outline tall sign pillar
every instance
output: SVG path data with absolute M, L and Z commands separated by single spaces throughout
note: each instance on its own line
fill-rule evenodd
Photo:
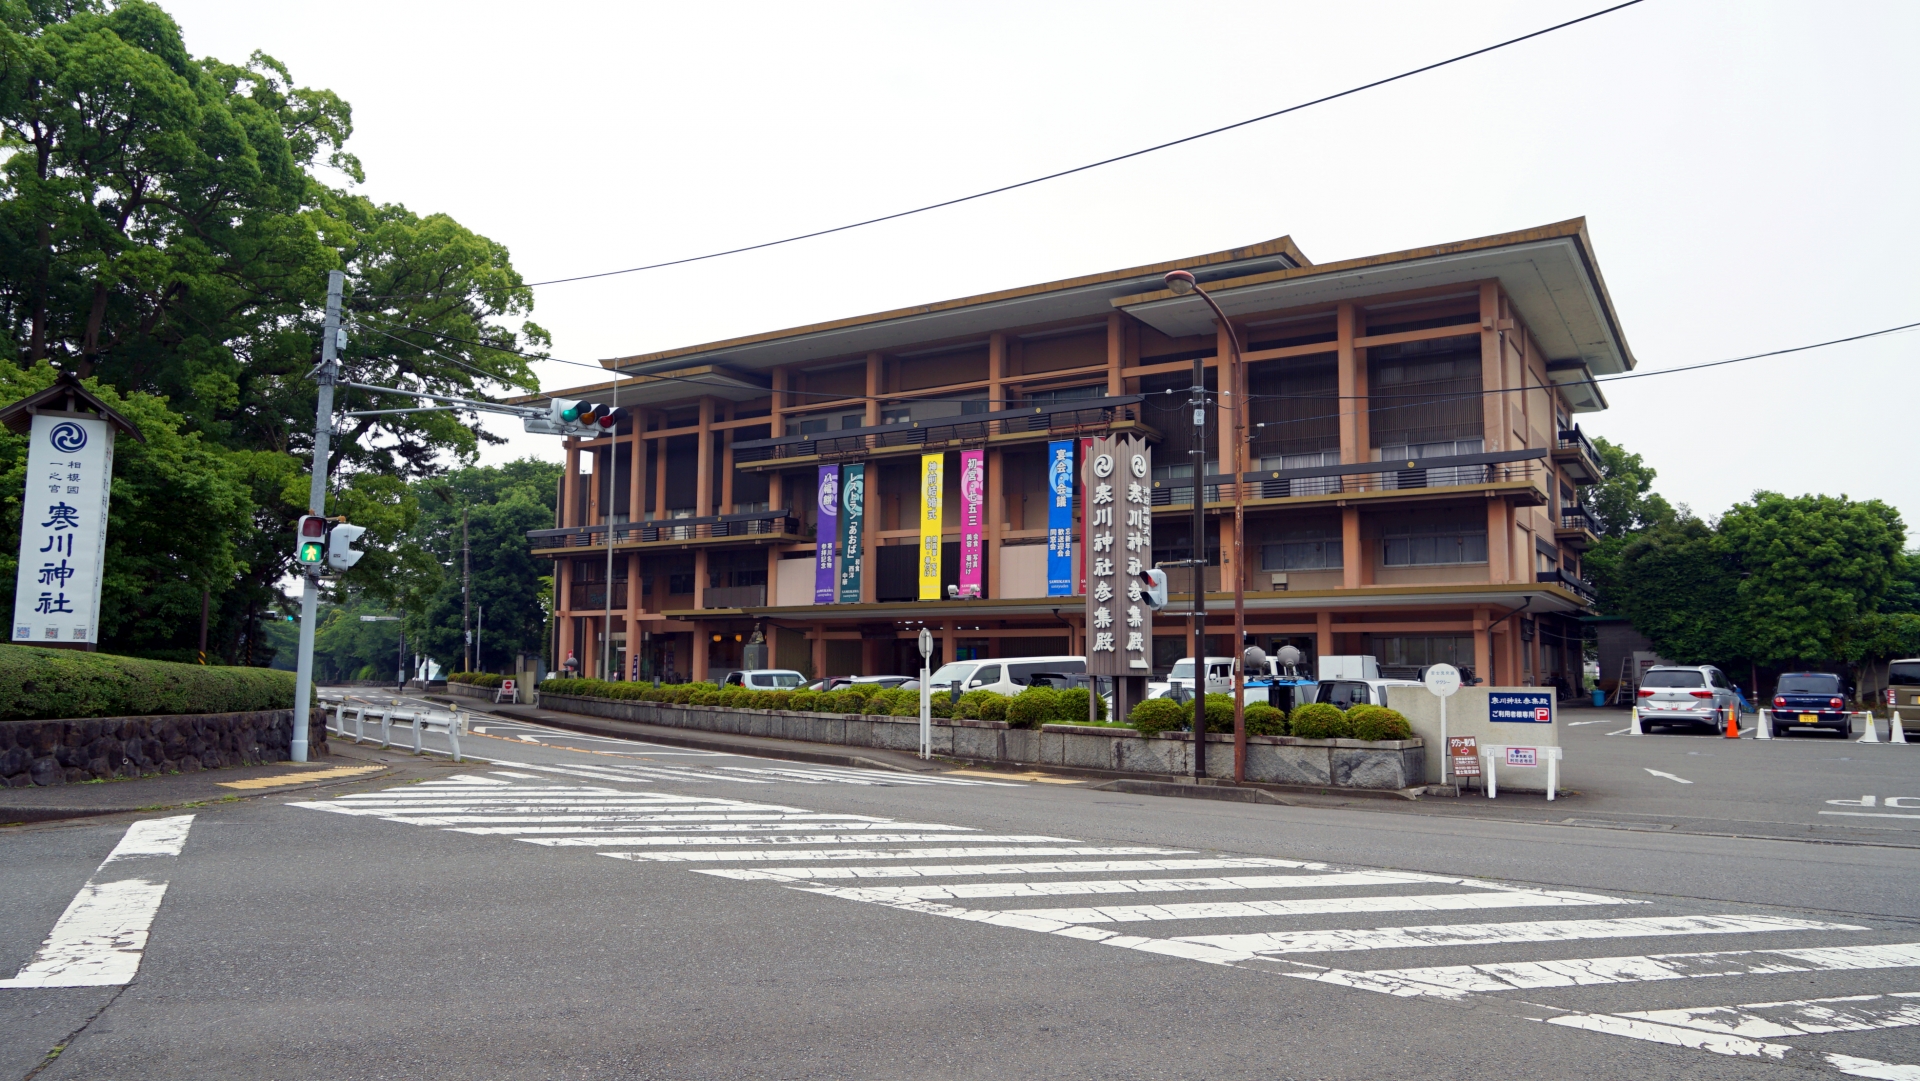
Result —
M 72 374 L 62 373 L 51 387 L 0 410 L 0 421 L 11 431 L 29 433 L 27 472 L 22 504 L 20 545 L 11 639 L 14 643 L 93 650 L 100 640 L 100 607 L 116 431 L 123 430 L 141 439 L 136 427 L 86 390 Z
M 1152 610 L 1143 599 L 1147 570 L 1152 569 L 1151 448 L 1137 437 L 1092 439 L 1085 465 L 1086 505 L 1088 528 L 1086 613 L 1087 671 L 1091 677 L 1113 677 L 1116 713 L 1136 698 L 1133 682 L 1151 674 Z

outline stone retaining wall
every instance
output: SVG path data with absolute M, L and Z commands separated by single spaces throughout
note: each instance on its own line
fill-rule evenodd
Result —
M 1174 732 L 1145 736 L 1131 729 L 1052 724 L 1036 729 L 1013 729 L 1006 722 L 935 718 L 931 727 L 934 754 L 992 764 L 1056 766 L 1128 774 L 1182 776 L 1192 774 L 1192 733 Z M 677 728 L 912 752 L 919 748 L 918 719 L 868 715 L 852 716 L 786 711 L 767 711 L 568 696 L 541 692 L 540 704 L 548 709 Z M 1321 740 L 1250 735 L 1245 777 L 1248 782 L 1301 786 L 1399 790 L 1423 784 L 1424 746 L 1423 740 L 1369 742 L 1344 739 Z M 1232 734 L 1208 734 L 1207 774 L 1227 779 L 1233 772 Z
M 288 758 L 293 726 L 292 709 L 235 713 L 0 722 L 0 783 L 8 787 L 41 786 L 284 761 Z M 328 754 L 326 726 L 319 710 L 309 724 L 309 752 L 315 757 Z

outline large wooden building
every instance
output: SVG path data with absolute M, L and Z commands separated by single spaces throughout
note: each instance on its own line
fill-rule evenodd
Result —
M 1138 433 L 1155 446 L 1153 557 L 1192 556 L 1193 444 L 1204 442 L 1209 653 L 1229 653 L 1232 576 L 1245 583 L 1248 631 L 1269 649 L 1291 642 L 1310 655 L 1374 654 L 1389 673 L 1447 660 L 1498 684 L 1579 686 L 1581 617 L 1589 607 L 1579 561 L 1593 537 L 1576 495 L 1600 470 L 1575 415 L 1607 406 L 1594 378 L 1634 367 L 1582 220 L 1461 242 L 1315 266 L 1288 238 L 1212 254 L 611 361 L 608 381 L 538 396 L 616 401 L 632 414 L 610 437 L 568 441 L 557 528 L 533 533 L 535 553 L 555 563 L 557 658 L 576 657 L 584 674 L 693 680 L 739 664 L 757 629 L 775 665 L 820 675 L 917 671 L 919 629 L 932 629 L 941 660 L 1084 653 L 1083 600 L 1048 594 L 1048 443 L 1093 435 Z M 982 596 L 921 601 L 921 456 L 944 451 L 950 478 L 965 450 L 985 452 Z M 863 569 L 857 602 L 816 604 L 819 466 L 864 465 Z M 1183 571 L 1152 639 L 1156 673 L 1187 653 Z M 1220 304 L 1239 335 L 1243 370 L 1234 371 L 1227 336 L 1201 298 L 1166 291 L 1163 274 L 1187 269 Z M 943 581 L 958 581 L 961 505 L 943 506 Z M 1215 395 L 1198 438 L 1188 402 L 1196 356 Z M 1233 565 L 1235 485 L 1245 501 L 1242 566 Z

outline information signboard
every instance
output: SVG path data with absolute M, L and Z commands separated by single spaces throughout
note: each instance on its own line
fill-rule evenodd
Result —
M 1489 721 L 1496 723 L 1534 723 L 1553 724 L 1555 696 L 1552 690 L 1494 692 L 1489 694 Z
M 1447 749 L 1451 762 L 1451 773 L 1456 777 L 1469 777 L 1481 775 L 1477 746 L 1477 736 L 1449 736 L 1447 740 Z

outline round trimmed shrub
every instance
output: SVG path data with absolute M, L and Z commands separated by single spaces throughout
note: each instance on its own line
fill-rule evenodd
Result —
M 878 683 L 864 682 L 862 683 L 853 683 L 842 689 L 843 692 L 851 694 L 859 698 L 863 701 L 884 690 Z
M 947 691 L 940 691 L 932 694 L 930 700 L 930 709 L 931 717 L 949 719 L 955 716 L 955 705 L 952 694 Z
M 1330 703 L 1305 703 L 1295 708 L 1289 719 L 1289 727 L 1294 736 L 1311 739 L 1351 738 L 1352 726 L 1345 712 Z
M 718 704 L 721 696 L 721 690 L 710 685 L 697 685 L 700 689 L 693 690 L 686 699 L 687 703 L 697 705 L 711 705 Z
M 1054 719 L 1057 723 L 1085 723 L 1088 719 L 1089 697 L 1094 699 L 1095 720 L 1104 721 L 1108 719 L 1105 699 L 1091 694 L 1087 688 L 1070 688 L 1055 691 L 1057 703 Z
M 1191 715 L 1182 705 L 1169 698 L 1156 698 L 1145 700 L 1135 705 L 1128 716 L 1128 724 L 1143 735 L 1174 730 L 1183 726 Z
M 1006 708 L 1006 721 L 1013 728 L 1034 728 L 1054 720 L 1058 704 L 1058 693 L 1052 689 L 1044 687 L 1028 687 L 1010 700 Z
M 1349 711 L 1349 720 L 1352 726 L 1353 738 L 1372 741 L 1401 740 L 1412 738 L 1411 725 L 1404 716 L 1396 710 L 1380 707 L 1370 707 L 1367 713 L 1359 717 L 1353 717 L 1353 711 Z
M 1004 697 L 992 691 L 982 689 L 966 692 L 959 697 L 953 707 L 954 715 L 964 719 L 985 719 L 980 712 L 986 702 L 992 699 Z
M 1232 732 L 1233 728 L 1233 696 L 1229 694 L 1207 694 L 1205 702 L 1205 718 L 1208 733 Z
M 884 688 L 866 697 L 860 712 L 869 715 L 890 715 L 893 711 L 895 699 L 895 692 L 891 689 Z
M 787 708 L 795 711 L 810 712 L 819 709 L 820 692 L 812 690 L 803 689 L 790 692 Z
M 1246 705 L 1244 714 L 1246 731 L 1250 734 L 1258 735 L 1279 736 L 1287 734 L 1286 716 L 1282 711 L 1268 703 L 1258 702 Z
M 991 692 L 973 692 L 987 695 L 977 705 L 978 720 L 1008 722 L 1008 709 L 1012 698 Z

